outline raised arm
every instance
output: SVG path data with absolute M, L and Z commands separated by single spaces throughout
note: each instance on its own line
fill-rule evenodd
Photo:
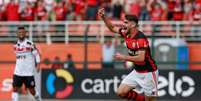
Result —
M 117 27 L 113 24 L 112 23 L 105 15 L 105 11 L 104 8 L 102 8 L 98 10 L 98 14 L 99 16 L 104 22 L 109 29 L 111 31 L 115 33 L 118 33 L 119 30 L 118 27 Z

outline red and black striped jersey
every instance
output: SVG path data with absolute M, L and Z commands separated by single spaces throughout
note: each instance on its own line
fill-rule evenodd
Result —
M 133 62 L 134 66 L 133 68 L 137 71 L 140 72 L 152 72 L 156 70 L 157 70 L 157 66 L 156 66 L 155 62 L 151 56 L 151 51 L 149 45 L 148 39 L 147 38 L 144 34 L 143 32 L 139 31 L 138 30 L 135 36 L 131 38 L 124 30 L 125 29 L 121 28 L 119 29 L 119 33 L 123 38 L 124 36 L 124 40 L 126 44 L 128 50 L 128 54 L 131 56 L 135 56 L 136 55 L 136 51 L 140 50 L 144 50 L 146 51 L 145 54 L 145 60 L 142 62 Z

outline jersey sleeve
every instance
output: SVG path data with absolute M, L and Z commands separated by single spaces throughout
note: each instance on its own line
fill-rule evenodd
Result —
M 136 45 L 137 43 L 137 48 L 138 50 L 143 49 L 147 49 L 148 45 L 149 45 L 148 40 L 144 38 L 139 38 L 141 39 L 137 39 Z

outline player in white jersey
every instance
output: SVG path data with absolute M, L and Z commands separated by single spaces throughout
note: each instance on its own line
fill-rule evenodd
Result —
M 27 33 L 24 27 L 23 26 L 19 26 L 21 27 L 18 27 L 17 35 L 18 39 L 17 43 L 14 46 L 14 48 L 16 56 L 16 64 L 13 77 L 13 86 L 12 101 L 18 101 L 18 92 L 22 85 L 23 83 L 25 86 L 34 97 L 36 101 L 41 101 L 41 99 L 38 93 L 35 88 L 34 72 L 36 68 L 39 69 L 38 65 L 40 62 L 40 56 L 38 51 L 33 43 L 34 42 L 29 41 L 26 37 L 26 33 Z

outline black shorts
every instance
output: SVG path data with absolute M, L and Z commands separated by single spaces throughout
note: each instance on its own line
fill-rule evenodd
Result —
M 13 87 L 21 87 L 23 83 L 24 85 L 25 83 L 26 88 L 34 88 L 35 86 L 35 81 L 34 76 L 22 76 L 14 75 L 13 78 Z

